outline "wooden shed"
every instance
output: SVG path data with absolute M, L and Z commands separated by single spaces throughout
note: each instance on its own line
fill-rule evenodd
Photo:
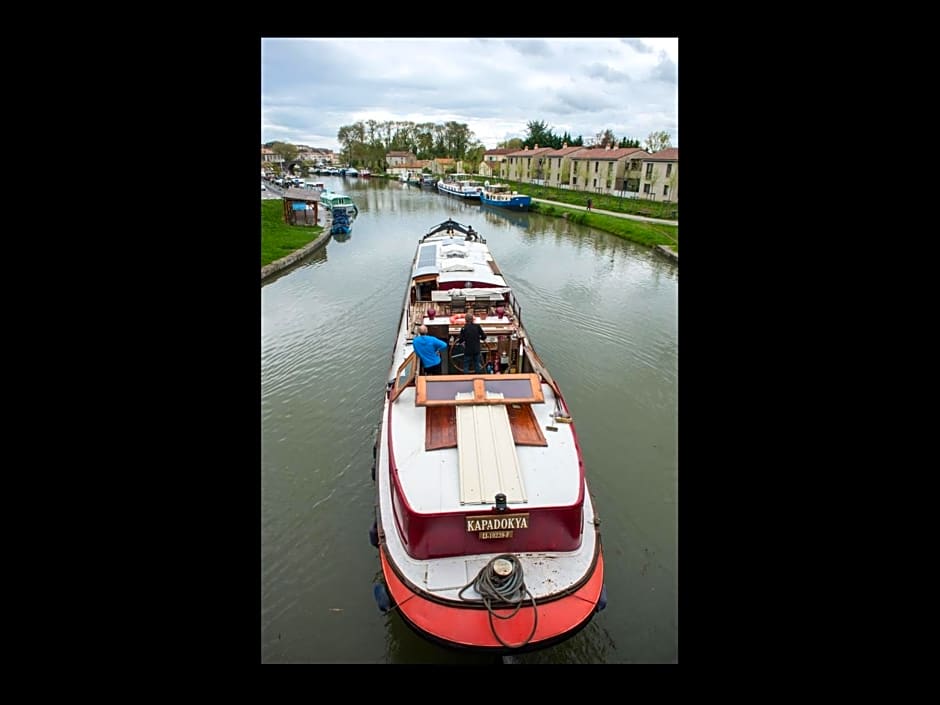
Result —
M 282 198 L 285 222 L 292 225 L 305 225 L 312 226 L 317 225 L 320 196 L 320 191 L 314 189 L 296 188 L 292 187 L 286 190 Z

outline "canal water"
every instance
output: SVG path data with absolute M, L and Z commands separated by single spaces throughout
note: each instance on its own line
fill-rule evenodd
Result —
M 332 238 L 324 248 L 261 286 L 261 625 L 261 663 L 498 663 L 500 659 L 450 650 L 430 643 L 413 633 L 395 612 L 381 614 L 371 591 L 381 575 L 377 551 L 368 540 L 373 517 L 372 446 L 410 265 L 419 237 L 449 216 L 480 231 L 516 292 L 530 336 L 564 394 L 578 429 L 588 480 L 602 523 L 608 605 L 584 630 L 558 646 L 513 658 L 512 663 L 676 663 L 678 653 L 678 265 L 649 249 L 559 218 L 497 211 L 432 191 L 385 180 L 318 177 L 332 190 L 351 194 L 360 209 L 350 234 Z

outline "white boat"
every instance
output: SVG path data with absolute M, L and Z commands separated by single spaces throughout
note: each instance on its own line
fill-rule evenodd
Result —
M 444 180 L 438 181 L 437 187 L 440 192 L 460 197 L 466 199 L 479 199 L 483 188 L 483 184 L 472 179 L 469 174 L 456 173 Z
M 373 478 L 376 489 L 376 519 L 369 538 L 378 549 L 383 579 L 372 589 L 381 611 L 393 610 L 422 637 L 445 646 L 503 654 L 537 650 L 568 639 L 605 607 L 604 564 L 598 517 L 588 486 L 575 424 L 559 387 L 535 351 L 512 289 L 483 238 L 470 227 L 449 219 L 431 228 L 419 241 L 410 268 L 385 388 L 382 414 L 374 450 Z M 471 311 L 485 333 L 483 371 L 464 375 L 459 331 Z M 448 345 L 441 353 L 443 374 L 427 376 L 411 345 L 419 325 Z
M 339 206 L 350 209 L 357 215 L 358 209 L 352 198 L 346 195 L 327 190 L 323 190 L 320 194 L 319 202 L 327 211 L 332 212 L 334 207 Z

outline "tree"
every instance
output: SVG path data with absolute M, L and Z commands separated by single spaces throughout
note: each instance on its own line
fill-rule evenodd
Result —
M 454 121 L 450 121 L 444 125 L 444 141 L 447 151 L 446 155 L 458 160 L 464 159 L 469 148 L 472 135 L 467 124 L 459 123 Z
M 605 148 L 610 147 L 612 148 L 616 146 L 616 139 L 613 133 L 610 129 L 607 129 L 602 132 L 596 134 L 595 139 L 595 147 Z
M 513 138 L 497 144 L 497 148 L 505 148 L 519 150 L 523 149 L 523 142 L 522 138 Z
M 647 139 L 646 151 L 650 153 L 655 153 L 668 148 L 671 147 L 671 138 L 668 132 L 662 131 L 650 133 Z
M 664 200 L 673 200 L 675 197 L 676 186 L 678 181 L 678 163 L 674 165 L 670 175 L 668 178 L 668 182 L 670 187 L 670 193 L 669 198 Z
M 468 173 L 478 173 L 479 166 L 483 159 L 483 155 L 485 151 L 485 146 L 478 141 L 474 140 L 467 149 L 465 157 L 465 161 Z
M 648 181 L 650 186 L 650 191 L 647 197 L 653 200 L 656 200 L 656 189 L 661 177 L 661 173 L 656 164 L 654 164 Z
M 417 159 L 422 160 L 430 159 L 434 156 L 433 152 L 434 142 L 434 123 L 421 123 L 415 126 L 416 134 L 415 140 L 416 144 L 415 154 Z
M 270 148 L 274 154 L 282 157 L 285 166 L 295 159 L 299 152 L 296 146 L 284 142 L 274 141 Z
M 523 145 L 533 149 L 537 145 L 540 147 L 555 147 L 556 140 L 560 147 L 560 140 L 554 136 L 544 121 L 530 121 L 527 125 L 528 136 L 523 141 Z
M 619 146 L 621 148 L 639 148 L 640 144 L 639 140 L 635 139 L 630 139 L 625 137 L 620 141 Z

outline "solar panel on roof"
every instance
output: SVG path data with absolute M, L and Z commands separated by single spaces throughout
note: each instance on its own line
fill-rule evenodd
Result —
M 423 245 L 419 254 L 418 267 L 433 266 L 436 262 L 436 256 L 437 244 Z

